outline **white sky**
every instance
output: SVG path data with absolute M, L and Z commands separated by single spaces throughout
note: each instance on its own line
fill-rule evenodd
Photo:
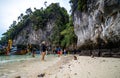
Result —
M 61 7 L 65 7 L 67 10 L 69 12 L 71 8 L 70 7 L 69 0 L 0 0 L 0 37 L 1 39 L 2 34 L 8 30 L 10 25 L 11 25 L 13 21 L 17 21 L 18 16 L 22 13 L 25 14 L 25 12 L 27 8 L 31 8 L 33 11 L 34 7 L 38 9 L 41 9 L 39 8 L 44 7 L 44 2 L 47 1 L 47 6 L 52 3 L 54 3 L 59 2 L 59 3 Z

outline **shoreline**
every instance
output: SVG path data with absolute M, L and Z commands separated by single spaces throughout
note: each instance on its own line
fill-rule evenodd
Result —
M 61 59 L 53 55 L 49 55 L 51 56 L 46 56 L 45 60 L 46 59 L 45 63 L 44 61 L 41 61 L 41 57 L 37 58 L 33 58 L 28 60 L 24 60 L 16 62 L 12 62 L 6 63 L 0 65 L 0 78 L 17 78 L 15 77 L 20 76 L 22 78 L 33 78 L 37 77 L 38 74 L 49 66 L 53 65 L 55 63 Z
M 35 58 L 28 60 L 12 63 L 5 64 L 2 66 L 0 66 L 0 78 L 33 78 L 41 78 L 40 76 L 41 74 L 45 74 L 44 75 L 42 78 L 120 78 L 120 74 L 119 76 L 120 70 L 120 59 L 118 58 L 112 58 L 96 57 L 92 58 L 89 56 L 83 56 L 75 55 L 77 58 L 77 60 L 74 60 L 73 55 L 69 55 L 65 56 L 63 55 L 60 57 L 54 56 L 55 55 L 51 56 L 46 56 L 46 61 L 40 61 L 40 58 Z

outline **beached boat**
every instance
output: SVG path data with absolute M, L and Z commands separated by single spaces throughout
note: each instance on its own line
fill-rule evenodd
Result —
M 18 50 L 14 52 L 9 53 L 11 54 L 16 55 L 23 55 L 27 53 L 27 50 Z

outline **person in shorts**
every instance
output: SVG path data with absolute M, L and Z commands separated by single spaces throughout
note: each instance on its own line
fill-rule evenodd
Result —
M 47 48 L 45 42 L 46 41 L 43 41 L 41 47 L 41 52 L 42 50 L 41 56 L 42 54 L 41 60 L 44 61 L 46 60 L 44 59 L 46 54 L 46 50 Z

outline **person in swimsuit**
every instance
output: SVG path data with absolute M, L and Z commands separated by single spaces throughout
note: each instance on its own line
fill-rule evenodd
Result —
M 45 44 L 45 41 L 43 41 L 41 46 L 42 54 L 41 52 L 42 57 L 41 59 L 43 62 L 46 54 L 46 50 L 47 48 Z

